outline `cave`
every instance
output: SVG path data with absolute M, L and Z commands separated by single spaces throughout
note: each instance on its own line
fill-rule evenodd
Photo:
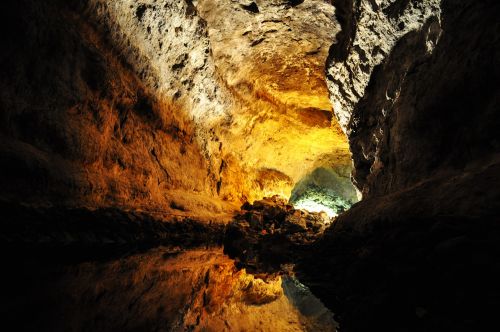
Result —
M 500 299 L 500 3 L 493 0 L 77 0 L 20 0 L 1 2 L 0 105 L 0 183 L 2 275 L 0 309 L 4 330 L 27 331 L 463 331 L 494 331 Z

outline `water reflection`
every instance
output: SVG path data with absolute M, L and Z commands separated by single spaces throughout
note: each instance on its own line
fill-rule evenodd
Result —
M 221 248 L 185 249 L 159 247 L 143 252 L 119 257 L 96 260 L 87 258 L 77 263 L 61 262 L 53 257 L 45 259 L 39 257 L 14 263 L 12 277 L 3 283 L 2 313 L 20 330 L 73 331 L 335 331 L 335 323 L 330 312 L 302 285 L 294 277 L 265 276 L 255 277 L 235 268 L 232 260 L 224 255 Z

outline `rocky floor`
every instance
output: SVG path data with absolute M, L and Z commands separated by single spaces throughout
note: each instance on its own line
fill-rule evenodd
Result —
M 275 200 L 266 200 L 245 206 L 246 210 L 229 228 L 225 240 L 225 251 L 235 258 L 238 264 L 258 273 L 284 268 L 292 272 L 335 313 L 340 326 L 340 331 L 366 331 L 380 325 L 387 331 L 491 331 L 496 322 L 496 311 L 500 304 L 500 212 L 498 192 L 490 189 L 499 183 L 499 163 L 493 163 L 477 170 L 439 176 L 402 191 L 386 196 L 363 200 L 335 219 L 329 227 L 322 226 L 318 215 L 301 214 L 297 219 L 292 218 L 298 213 L 289 206 Z
M 303 255 L 302 250 L 319 238 L 323 233 L 326 226 L 332 220 L 324 213 L 315 213 L 295 209 L 284 200 L 276 196 L 251 203 L 246 203 L 242 206 L 242 210 L 232 223 L 228 225 L 224 239 L 224 251 L 235 259 L 238 265 L 256 273 L 281 271 L 285 267 L 281 265 L 296 261 L 299 256 Z

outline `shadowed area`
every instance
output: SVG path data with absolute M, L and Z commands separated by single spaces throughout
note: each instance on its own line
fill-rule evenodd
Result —
M 188 329 L 192 331 L 240 331 L 244 330 L 307 331 L 335 331 L 335 324 L 331 313 L 299 282 L 289 277 L 269 276 L 263 280 L 236 269 L 230 259 L 218 247 L 185 249 L 177 247 L 160 247 L 153 249 L 141 250 L 124 248 L 113 252 L 102 250 L 98 253 L 80 253 L 76 251 L 61 253 L 53 249 L 35 253 L 26 251 L 22 262 L 10 258 L 2 254 L 2 260 L 17 272 L 4 278 L 1 288 L 3 296 L 1 308 L 2 314 L 9 313 L 4 322 L 21 330 L 54 331 L 167 331 Z

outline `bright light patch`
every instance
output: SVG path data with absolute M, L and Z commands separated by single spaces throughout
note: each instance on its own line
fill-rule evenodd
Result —
M 293 203 L 295 209 L 302 209 L 311 212 L 324 212 L 331 218 L 336 217 L 337 215 L 336 211 L 331 208 L 324 205 L 318 203 L 313 200 L 303 199 Z
M 313 184 L 313 185 L 306 187 L 301 190 L 294 193 L 292 195 L 289 202 L 296 208 L 306 210 L 312 212 L 325 212 L 330 219 L 337 216 L 351 207 L 354 202 L 350 199 L 343 197 L 339 195 L 331 189 L 319 187 Z M 353 185 L 349 183 L 349 185 Z

